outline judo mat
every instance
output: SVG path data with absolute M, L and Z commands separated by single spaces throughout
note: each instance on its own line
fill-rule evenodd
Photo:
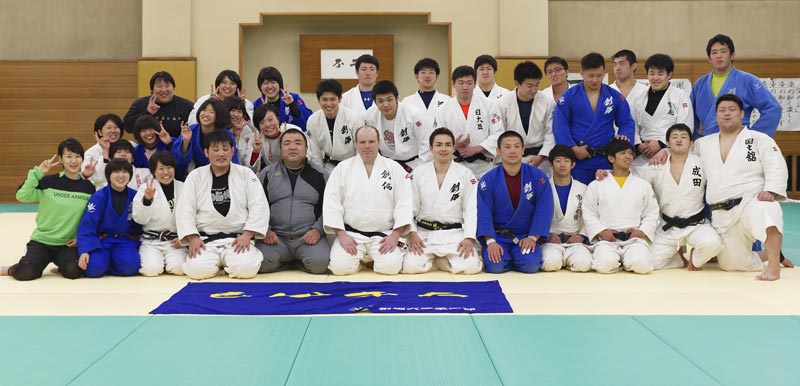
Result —
M 504 295 L 498 281 L 482 282 L 343 282 L 321 283 L 255 283 L 239 282 L 217 283 L 190 283 L 154 310 L 150 314 L 256 315 L 282 315 L 345 314 L 364 311 L 378 313 L 509 313 L 513 310 Z
M 472 282 L 497 280 L 515 313 L 494 315 L 391 315 L 368 313 L 332 316 L 202 316 L 151 315 L 147 314 L 192 280 L 173 276 L 67 280 L 47 271 L 43 278 L 27 283 L 0 276 L 0 386 L 59 385 L 528 385 L 686 385 L 800 386 L 800 372 L 795 365 L 800 354 L 800 269 L 782 270 L 782 280 L 770 283 L 754 281 L 755 272 L 722 272 L 713 264 L 698 273 L 681 270 L 658 271 L 650 275 L 557 273 L 452 275 L 444 272 L 386 277 L 366 270 L 345 279 L 354 282 L 403 281 Z M 0 264 L 16 263 L 33 228 L 34 213 L 15 206 L 12 210 L 0 206 Z M 789 257 L 800 261 L 800 205 L 784 204 L 785 233 L 784 252 Z M 335 282 L 343 278 L 286 271 L 234 283 Z M 231 283 L 229 278 L 216 277 L 202 283 Z

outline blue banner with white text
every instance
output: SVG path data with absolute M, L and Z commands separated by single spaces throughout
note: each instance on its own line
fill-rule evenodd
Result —
M 343 282 L 321 283 L 250 283 L 240 282 L 208 283 L 189 283 L 150 314 L 207 314 L 230 315 L 297 315 L 320 314 L 346 314 L 364 311 L 379 313 L 507 313 L 513 312 L 497 280 L 482 282 Z

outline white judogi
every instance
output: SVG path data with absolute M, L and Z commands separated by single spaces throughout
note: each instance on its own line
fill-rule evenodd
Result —
M 546 88 L 541 90 L 536 94 L 541 94 L 545 96 L 550 100 L 551 100 L 555 103 L 556 101 L 554 97 L 553 89 L 552 86 L 550 86 Z M 569 84 L 568 82 L 568 89 L 573 86 L 575 85 L 573 84 Z
M 642 98 L 648 93 L 649 87 L 642 83 L 637 80 L 634 86 L 629 93 L 625 98 L 630 103 L 631 100 L 638 100 Z M 622 92 L 615 81 L 608 85 L 617 91 Z
M 652 187 L 647 182 L 631 173 L 621 188 L 609 170 L 609 176 L 603 180 L 591 182 L 586 189 L 582 209 L 586 233 L 591 240 L 595 240 L 592 268 L 601 273 L 612 273 L 619 271 L 621 259 L 624 270 L 642 274 L 653 271 L 653 264 L 650 254 L 650 240 L 653 240 L 659 215 L 659 208 Z M 633 228 L 641 230 L 648 240 L 633 237 L 625 241 L 608 242 L 598 237 L 603 230 L 626 231 Z
M 340 104 L 334 123 L 334 132 L 332 137 L 323 111 L 319 110 L 312 114 L 307 122 L 307 133 L 309 138 L 308 151 L 308 158 L 311 163 L 323 168 L 329 174 L 335 166 L 332 162 L 323 162 L 326 156 L 333 161 L 340 162 L 356 155 L 354 131 L 364 124 L 364 118 L 356 112 Z
M 555 108 L 555 104 L 552 99 L 537 92 L 534 98 L 529 121 L 529 128 L 527 133 L 525 132 L 520 115 L 516 90 L 513 90 L 498 100 L 497 105 L 506 131 L 515 131 L 521 135 L 524 139 L 524 148 L 528 149 L 537 147 L 541 147 L 538 153 L 546 158 L 551 150 L 555 145 L 555 141 L 552 131 L 553 113 Z M 553 174 L 546 159 L 538 167 L 544 171 L 548 175 Z M 530 155 L 523 158 L 523 162 L 529 162 L 533 155 Z
M 587 186 L 573 178 L 571 185 L 565 212 L 561 209 L 560 199 L 554 182 L 551 177 L 550 184 L 554 199 L 554 214 L 551 224 L 550 233 L 561 234 L 578 234 L 587 236 L 583 226 L 582 207 Z M 542 245 L 543 264 L 542 271 L 556 271 L 565 266 L 571 271 L 586 272 L 591 269 L 592 255 L 588 247 L 581 243 L 576 244 L 564 243 L 557 244 L 548 242 Z
M 693 111 L 689 95 L 677 87 L 670 84 L 652 116 L 645 111 L 649 96 L 649 91 L 641 95 L 637 99 L 627 98 L 631 108 L 631 114 L 636 124 L 636 132 L 634 144 L 637 145 L 646 140 L 654 140 L 666 143 L 666 132 L 673 125 L 679 123 L 686 124 L 692 131 L 694 127 Z M 642 154 L 635 159 L 633 165 L 640 166 L 647 164 L 648 158 Z
M 336 165 L 328 180 L 324 195 L 323 216 L 323 225 L 327 233 L 335 233 L 335 229 L 345 230 L 345 224 L 363 232 L 380 232 L 388 235 L 392 230 L 411 224 L 413 220 L 410 177 L 399 164 L 378 154 L 368 177 L 362 157 L 357 155 Z M 380 242 L 384 236 L 374 236 L 370 237 L 348 230 L 347 234 L 356 240 L 358 252 L 351 256 L 340 244 L 338 238 L 332 243 L 329 268 L 334 275 L 343 275 L 357 273 L 361 268 L 361 261 L 374 260 L 374 272 L 386 274 L 398 274 L 402 267 L 404 251 L 398 247 L 386 254 L 379 253 Z
M 367 108 L 365 108 L 361 95 L 361 93 L 358 85 L 357 85 L 342 94 L 342 98 L 340 103 L 340 107 L 343 106 L 352 110 L 361 116 L 362 118 L 366 116 Z M 374 106 L 374 101 L 373 100 L 373 104 L 369 107 Z
M 211 194 L 213 175 L 209 165 L 194 169 L 186 179 L 180 199 L 176 205 L 175 216 L 178 236 L 182 245 L 189 245 L 187 236 L 201 233 L 209 235 L 221 233 L 239 234 L 246 230 L 252 231 L 255 239 L 263 239 L 267 233 L 269 222 L 269 206 L 262 187 L 256 175 L 248 167 L 231 164 L 228 179 L 228 186 L 230 198 L 230 208 L 226 216 L 222 216 L 214 207 Z M 233 236 L 204 243 L 206 248 L 193 258 L 188 258 L 183 266 L 184 273 L 195 280 L 215 277 L 222 265 L 231 278 L 251 278 L 257 274 L 263 257 L 260 251 L 253 246 L 253 240 L 249 250 L 241 253 L 236 253 L 232 245 Z
M 187 124 L 190 125 L 198 123 L 196 118 L 199 108 L 204 102 L 210 98 L 210 94 L 206 94 L 208 95 L 201 96 L 195 103 L 192 110 L 189 115 L 187 119 Z M 254 106 L 252 102 L 246 99 L 244 100 L 245 108 L 247 113 L 251 120 L 253 119 L 254 110 Z
M 482 98 L 486 98 L 493 101 L 497 101 L 498 100 L 511 91 L 500 86 L 495 82 L 495 83 L 489 93 L 488 98 L 484 93 L 477 84 L 473 93 L 473 97 L 478 96 Z
M 96 160 L 95 171 L 88 179 L 95 187 L 98 190 L 108 185 L 108 183 L 105 177 L 105 171 L 106 163 L 104 159 L 102 147 L 97 143 L 84 152 L 83 162 L 81 168 L 82 174 L 88 164 Z M 135 190 L 138 190 L 139 186 L 146 183 L 146 181 L 151 175 L 149 168 L 138 168 L 134 166 L 133 169 L 133 174 L 127 186 Z
M 635 174 L 651 184 L 659 203 L 661 212 L 671 218 L 681 218 L 686 219 L 704 211 L 704 197 L 706 182 L 706 173 L 703 169 L 699 157 L 693 154 L 689 154 L 686 161 L 678 184 L 670 173 L 671 155 L 667 160 L 665 164 L 660 166 L 645 166 L 632 169 Z M 695 267 L 700 267 L 719 254 L 722 248 L 721 241 L 716 231 L 711 227 L 710 222 L 704 220 L 701 224 L 679 228 L 674 226 L 664 230 L 666 223 L 662 220 L 655 232 L 652 248 L 655 269 L 683 268 L 683 262 L 678 252 L 681 247 L 688 244 L 693 247 L 692 260 Z
M 485 149 L 482 153 L 488 158 L 492 159 L 496 155 L 497 139 L 504 130 L 502 118 L 495 103 L 484 97 L 473 97 L 471 101 L 468 114 L 466 119 L 457 99 L 452 97 L 438 109 L 434 127 L 445 127 L 451 130 L 457 141 L 460 135 L 470 135 L 470 146 L 480 145 Z M 470 169 L 475 175 L 479 179 L 494 166 L 493 161 L 477 160 L 473 162 L 464 162 L 464 166 Z
M 367 112 L 365 119 L 366 124 L 376 127 L 380 135 L 379 141 L 381 156 L 400 162 L 410 160 L 404 163 L 413 170 L 420 161 L 414 157 L 430 159 L 429 150 L 428 141 L 422 139 L 433 130 L 424 124 L 424 118 L 422 112 L 415 107 L 398 102 L 397 112 L 394 119 L 390 121 L 386 120 L 380 110 L 375 106 L 371 107 Z
M 430 102 L 430 104 L 426 107 L 418 91 L 406 97 L 402 101 L 402 103 L 412 106 L 423 112 L 424 121 L 424 125 L 435 130 L 434 123 L 438 109 L 447 102 L 447 100 L 451 98 L 449 95 L 436 91 Z M 429 138 L 423 138 L 426 143 L 428 143 Z M 425 160 L 426 163 L 429 160 Z
M 712 210 L 712 226 L 720 233 L 723 249 L 718 258 L 720 268 L 724 270 L 743 271 L 757 271 L 763 267 L 763 263 L 756 253 L 751 250 L 754 240 L 765 241 L 767 228 L 774 226 L 783 234 L 783 215 L 778 201 L 786 199 L 786 184 L 788 173 L 784 157 L 774 140 L 765 134 L 744 127 L 735 140 L 724 163 L 720 151 L 719 133 L 700 138 L 695 142 L 694 151 L 699 154 L 707 178 L 706 201 L 711 205 L 732 199 L 741 198 L 742 202 L 729 210 Z M 762 190 L 776 194 L 776 202 L 759 201 L 756 197 Z
M 251 156 L 253 152 L 253 143 L 255 138 L 258 133 L 256 129 L 250 124 L 244 126 L 237 140 L 236 146 L 239 158 L 238 161 L 239 165 L 243 165 L 251 167 L 251 169 L 255 166 L 259 164 L 260 158 L 252 164 L 250 162 Z
M 171 240 L 162 240 L 143 237 L 139 250 L 141 260 L 139 273 L 145 276 L 157 276 L 163 272 L 178 275 L 183 275 L 182 265 L 185 261 L 188 252 L 186 248 L 173 248 Z M 174 209 L 167 200 L 160 183 L 153 181 L 156 191 L 151 204 L 147 206 L 143 203 L 146 184 L 139 189 L 132 202 L 132 214 L 134 221 L 142 225 L 144 232 L 158 232 L 167 231 L 173 233 L 177 233 Z M 174 193 L 173 197 L 174 203 L 178 203 L 183 187 L 183 182 L 174 180 L 173 185 Z
M 474 274 L 482 271 L 482 260 L 475 249 L 467 259 L 460 257 L 458 250 L 459 243 L 466 238 L 476 241 L 477 217 L 477 199 L 475 187 L 477 180 L 472 172 L 462 165 L 452 162 L 444 178 L 440 188 L 433 161 L 418 166 L 414 171 L 412 181 L 414 219 L 439 222 L 445 224 L 462 224 L 462 228 L 435 231 L 422 228 L 412 221 L 409 231 L 415 231 L 422 240 L 425 246 L 420 256 L 407 251 L 403 265 L 403 273 L 422 273 L 430 271 L 435 265 L 440 269 L 456 273 Z

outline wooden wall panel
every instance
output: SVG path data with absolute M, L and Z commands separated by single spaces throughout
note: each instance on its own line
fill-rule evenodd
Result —
M 15 202 L 15 189 L 23 182 L 28 170 L 55 153 L 59 142 L 68 137 L 79 139 L 86 149 L 95 144 L 92 132 L 95 118 L 103 113 L 115 113 L 122 118 L 137 95 L 137 61 L 0 61 L 0 130 L 3 134 L 3 150 L 0 154 L 0 202 Z

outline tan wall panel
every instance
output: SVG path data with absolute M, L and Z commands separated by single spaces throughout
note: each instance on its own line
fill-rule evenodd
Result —
M 739 58 L 800 58 L 800 31 L 797 27 L 797 18 L 800 13 L 800 1 L 793 0 L 775 1 L 558 1 L 549 2 L 549 39 L 550 55 L 578 58 L 591 51 L 596 51 L 608 57 L 620 49 L 627 48 L 636 52 L 638 56 L 645 57 L 658 52 L 669 54 L 675 58 L 696 59 L 705 58 L 705 47 L 709 38 L 718 33 L 725 33 L 733 38 Z
M 257 85 L 257 74 L 262 67 L 273 66 L 281 71 L 285 84 L 290 92 L 300 92 L 299 50 L 301 34 L 390 34 L 394 36 L 394 81 L 398 88 L 401 97 L 411 94 L 418 89 L 413 70 L 414 64 L 423 57 L 430 56 L 440 64 L 441 74 L 436 88 L 442 92 L 449 93 L 448 30 L 446 26 L 429 26 L 426 15 L 402 16 L 372 15 L 351 16 L 273 16 L 269 15 L 264 17 L 264 26 L 246 26 L 243 31 L 244 60 L 243 71 L 243 82 L 250 100 L 257 99 L 261 95 Z M 315 93 L 299 93 L 312 109 L 319 108 Z M 209 83 L 224 68 L 220 68 L 204 83 Z M 379 73 L 379 80 L 387 77 Z M 381 72 L 387 69 L 381 66 Z
M 137 92 L 139 97 L 150 95 L 150 87 L 149 82 L 153 74 L 159 71 L 166 71 L 171 74 L 175 80 L 176 85 L 175 94 L 191 101 L 197 100 L 196 77 L 196 60 L 193 58 L 157 59 L 151 58 L 143 58 L 138 61 L 138 71 Z M 206 94 L 210 91 L 210 87 L 206 86 L 203 90 L 202 95 Z M 214 79 L 210 81 L 213 83 Z
M 0 0 L 0 35 L 2 39 L 0 46 L 0 57 L 4 60 L 89 60 L 93 59 L 114 60 L 131 60 L 141 55 L 142 35 L 142 0 L 67 0 L 63 1 L 41 0 Z

